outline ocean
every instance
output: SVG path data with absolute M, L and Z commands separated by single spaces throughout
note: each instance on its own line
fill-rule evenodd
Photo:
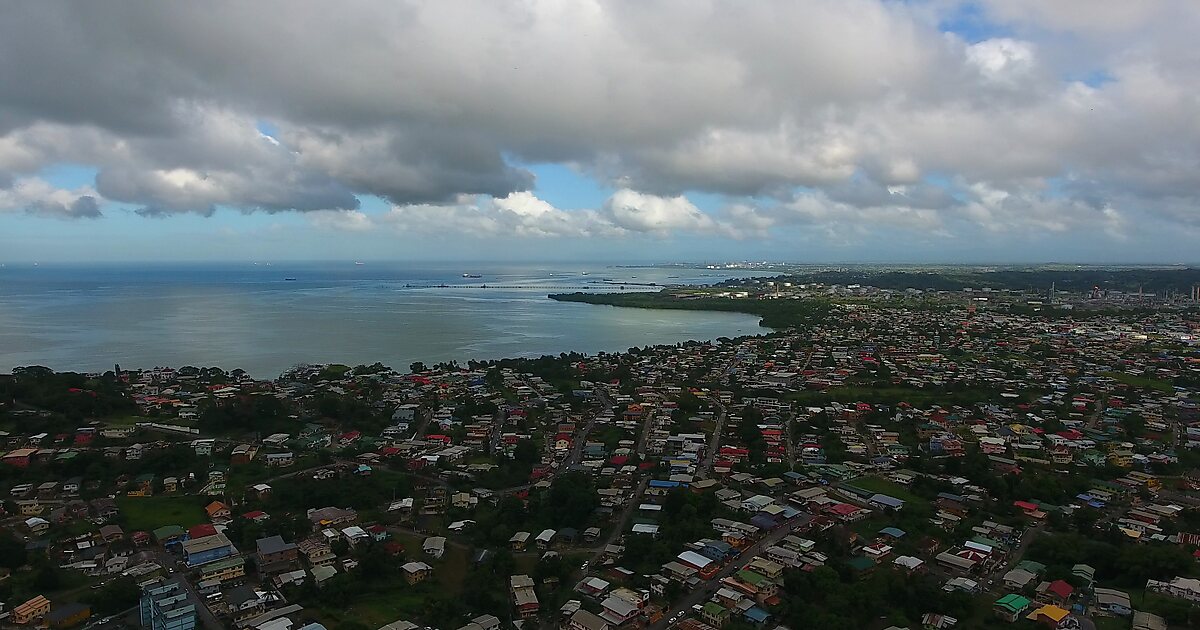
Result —
M 271 378 L 299 363 L 385 364 L 405 371 L 414 360 L 431 364 L 442 361 L 536 356 L 566 352 L 621 351 L 631 347 L 767 332 L 755 316 L 732 313 L 633 309 L 552 301 L 546 294 L 576 290 L 613 291 L 622 283 L 693 284 L 753 275 L 746 271 L 664 268 L 625 268 L 564 264 L 294 263 L 269 264 L 13 265 L 0 266 L 0 373 L 18 366 L 40 365 L 63 371 L 104 371 L 119 363 L 124 368 L 194 365 L 244 369 L 257 378 Z M 625 290 L 653 290 L 629 284 Z

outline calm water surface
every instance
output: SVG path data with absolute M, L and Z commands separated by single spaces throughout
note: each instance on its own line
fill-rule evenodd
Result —
M 193 365 L 244 369 L 259 378 L 273 377 L 295 364 L 334 362 L 353 364 L 380 362 L 404 370 L 413 361 L 433 362 L 579 352 L 617 351 L 636 346 L 764 332 L 755 316 L 730 313 L 628 309 L 551 301 L 545 295 L 566 286 L 610 290 L 602 280 L 636 283 L 709 283 L 749 273 L 677 269 L 620 269 L 601 266 L 355 263 L 203 265 L 7 266 L 0 269 L 0 373 L 22 365 L 43 365 L 59 370 L 106 370 L 118 363 L 127 368 Z M 488 284 L 491 288 L 429 288 L 439 284 Z M 463 279 L 462 273 L 479 274 L 482 278 Z

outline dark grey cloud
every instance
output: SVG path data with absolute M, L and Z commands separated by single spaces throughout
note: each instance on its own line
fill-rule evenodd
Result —
M 1200 56 L 1191 40 L 1200 25 L 1200 6 L 1186 0 L 1150 0 L 1121 8 L 1079 9 L 1092 3 L 989 0 L 979 5 L 1013 35 L 974 43 L 938 30 L 939 18 L 958 9 L 956 0 L 896 3 L 881 0 L 635 1 L 554 3 L 469 0 L 322 3 L 307 0 L 187 3 L 48 1 L 0 4 L 0 168 L 13 188 L 51 163 L 72 162 L 97 167 L 96 189 L 55 195 L 36 185 L 0 198 L 11 207 L 31 208 L 28 198 L 54 197 L 70 215 L 72 196 L 91 195 L 141 208 L 144 215 L 208 214 L 221 205 L 248 211 L 354 211 L 362 193 L 428 208 L 460 208 L 463 194 L 503 198 L 536 185 L 521 162 L 565 162 L 617 189 L 670 199 L 690 189 L 727 195 L 745 220 L 831 224 L 864 218 L 921 227 L 974 220 L 977 227 L 1067 225 L 1088 206 L 1110 218 L 1124 212 L 1172 221 L 1200 197 L 1195 171 L 1200 162 Z M 1089 84 L 1075 80 L 1087 68 L 1109 78 Z M 256 129 L 264 120 L 279 132 L 263 138 Z M 758 205 L 777 208 L 755 216 Z
M 26 208 L 26 212 L 34 215 L 65 219 L 98 218 L 102 215 L 99 205 L 95 197 L 86 195 L 78 198 L 68 204 L 53 200 L 37 200 L 33 202 Z

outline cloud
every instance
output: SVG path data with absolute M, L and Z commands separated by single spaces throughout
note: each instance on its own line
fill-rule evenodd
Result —
M 618 191 L 604 203 L 602 213 L 607 219 L 620 228 L 636 232 L 653 232 L 663 234 L 680 231 L 707 233 L 730 230 L 700 210 L 683 196 L 663 197 L 639 193 L 632 190 L 625 189 Z
M 742 238 L 800 225 L 845 234 L 909 228 L 966 239 L 1041 229 L 1117 234 L 1144 221 L 1193 227 L 1200 196 L 1199 50 L 1200 6 L 1189 0 L 1130 2 L 983 0 L 983 16 L 1006 35 L 978 40 L 939 30 L 939 22 L 974 4 L 952 0 L 900 3 L 883 0 L 645 1 L 584 2 L 455 0 L 387 3 L 353 0 L 339 4 L 335 20 L 324 4 L 306 0 L 190 4 L 80 3 L 53 0 L 8 6 L 0 33 L 0 178 L 14 186 L 58 163 L 96 167 L 95 189 L 34 210 L 52 216 L 95 214 L 108 202 L 129 205 L 145 215 L 210 214 L 220 206 L 248 212 L 310 211 L 321 228 L 367 231 L 384 225 L 412 233 L 456 229 L 470 235 L 513 234 L 537 238 L 681 234 Z M 598 208 L 563 210 L 538 199 L 533 163 L 569 163 L 616 193 Z M 385 198 L 395 207 L 384 215 L 363 214 L 358 199 L 365 194 Z M 721 211 L 703 212 L 687 199 L 696 191 L 727 200 Z
M 519 192 L 498 199 L 490 198 L 462 197 L 452 204 L 411 204 L 394 206 L 375 222 L 404 234 L 417 234 L 447 238 L 480 238 L 507 237 L 541 239 L 546 238 L 565 238 L 616 237 L 627 233 L 624 229 L 610 222 L 593 210 L 563 210 L 556 208 L 527 192 Z
M 643 235 L 656 239 L 679 234 L 700 234 L 742 237 L 745 232 L 730 222 L 716 219 L 700 210 L 684 197 L 661 197 L 623 189 L 616 192 L 605 201 L 600 209 L 560 209 L 528 192 L 513 193 L 501 198 L 464 196 L 452 204 L 417 204 L 395 205 L 386 214 L 369 220 L 375 225 L 387 227 L 405 234 L 420 234 L 447 237 L 493 238 L 498 237 L 533 238 L 613 238 Z M 731 216 L 732 207 L 724 213 Z M 335 227 L 331 221 L 326 227 Z
M 317 228 L 347 232 L 368 232 L 375 228 L 374 222 L 370 216 L 360 211 L 354 210 L 322 210 L 309 213 L 310 220 Z
M 24 212 L 30 215 L 60 219 L 98 218 L 102 215 L 97 192 L 89 187 L 83 187 L 73 190 L 59 189 L 38 177 L 11 180 L 8 186 L 0 186 L 0 212 Z

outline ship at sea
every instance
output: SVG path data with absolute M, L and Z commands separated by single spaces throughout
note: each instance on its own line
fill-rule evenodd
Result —
M 471 278 L 473 279 L 482 278 L 482 275 L 478 274 L 463 273 L 462 276 L 464 278 Z

